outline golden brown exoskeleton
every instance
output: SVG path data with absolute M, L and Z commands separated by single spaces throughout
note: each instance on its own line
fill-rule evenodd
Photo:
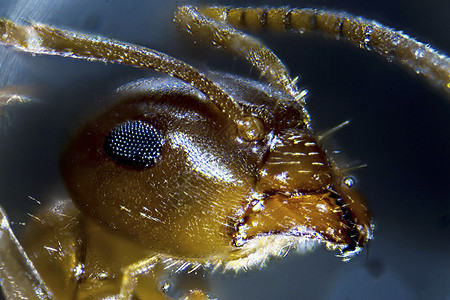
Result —
M 23 250 L 11 231 L 3 211 L 0 257 L 2 288 L 7 298 L 14 299 L 20 295 L 44 299 L 150 299 L 167 298 L 157 280 L 165 268 L 180 270 L 207 267 L 240 270 L 263 266 L 268 258 L 283 255 L 291 249 L 309 249 L 314 243 L 321 242 L 338 251 L 343 260 L 348 260 L 361 251 L 372 237 L 373 225 L 370 214 L 359 193 L 352 188 L 352 179 L 331 160 L 310 127 L 309 116 L 304 105 L 305 91 L 299 90 L 278 57 L 258 41 L 227 24 L 257 29 L 294 30 L 300 32 L 319 31 L 337 38 L 343 38 L 408 66 L 448 94 L 450 59 L 408 37 L 376 23 L 348 15 L 317 10 L 208 8 L 202 9 L 186 6 L 176 11 L 175 20 L 181 29 L 243 57 L 260 70 L 268 84 L 219 73 L 204 74 L 193 67 L 157 51 L 113 40 L 70 32 L 39 24 L 21 26 L 6 20 L 0 20 L 0 42 L 27 52 L 126 64 L 158 70 L 173 77 L 141 80 L 121 86 L 115 93 L 116 103 L 93 119 L 77 132 L 66 147 L 61 160 L 62 175 L 71 199 L 59 201 L 36 216 L 41 222 L 30 223 Z M 185 296 L 203 300 L 207 295 L 198 289 Z

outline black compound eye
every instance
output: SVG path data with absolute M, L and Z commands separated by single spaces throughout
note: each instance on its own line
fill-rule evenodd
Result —
M 158 131 L 152 126 L 139 120 L 123 123 L 112 129 L 105 139 L 104 148 L 107 154 L 111 156 L 117 162 L 131 167 L 140 168 L 146 168 L 154 165 L 161 154 L 161 151 L 163 142 L 162 137 Z

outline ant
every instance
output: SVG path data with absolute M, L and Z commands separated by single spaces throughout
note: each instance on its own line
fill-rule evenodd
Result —
M 0 21 L 0 42 L 24 52 L 122 64 L 155 70 L 170 76 L 133 82 L 117 88 L 115 104 L 82 127 L 69 142 L 61 158 L 61 172 L 72 200 L 59 201 L 36 216 L 39 222 L 30 226 L 23 245 L 18 243 L 2 210 L 2 289 L 7 298 L 25 297 L 48 299 L 98 298 L 121 299 L 164 299 L 166 287 L 157 285 L 158 278 L 168 269 L 193 272 L 202 267 L 238 271 L 264 266 L 268 259 L 284 255 L 294 249 L 307 250 L 317 243 L 323 243 L 347 262 L 361 251 L 373 237 L 374 224 L 362 197 L 354 187 L 354 179 L 328 155 L 320 142 L 327 134 L 315 135 L 305 104 L 306 91 L 299 89 L 278 57 L 258 40 L 240 31 L 237 27 L 304 33 L 316 31 L 337 39 L 343 39 L 405 65 L 446 94 L 450 94 L 450 63 L 447 57 L 403 34 L 374 22 L 343 13 L 310 9 L 205 7 L 182 6 L 175 13 L 175 21 L 179 28 L 194 36 L 242 57 L 260 72 L 266 83 L 221 73 L 203 73 L 192 66 L 158 51 L 110 39 L 61 30 L 47 25 L 33 23 L 23 26 L 4 19 Z M 200 290 L 192 290 L 185 297 L 195 299 L 206 299 L 210 296 Z

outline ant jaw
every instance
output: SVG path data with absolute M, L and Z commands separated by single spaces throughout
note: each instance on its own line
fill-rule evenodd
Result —
M 336 200 L 335 195 L 326 190 L 322 192 L 303 193 L 293 196 L 278 194 L 269 196 L 262 200 L 254 200 L 239 221 L 233 234 L 233 239 L 235 247 L 241 247 L 253 239 L 269 236 L 290 236 L 325 243 L 328 249 L 341 251 L 339 256 L 346 262 L 360 252 L 372 237 L 374 227 L 369 214 L 364 205 L 351 199 Z

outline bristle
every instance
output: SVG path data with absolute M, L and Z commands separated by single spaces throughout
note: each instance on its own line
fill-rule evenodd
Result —
M 361 163 L 349 163 L 345 168 L 341 168 L 340 172 L 341 171 L 343 173 L 348 173 L 350 171 L 367 167 L 367 164 Z
M 329 137 L 335 133 L 339 130 L 343 128 L 349 124 L 350 122 L 351 121 L 347 120 L 330 129 L 319 135 L 318 134 L 318 139 L 321 140 Z

